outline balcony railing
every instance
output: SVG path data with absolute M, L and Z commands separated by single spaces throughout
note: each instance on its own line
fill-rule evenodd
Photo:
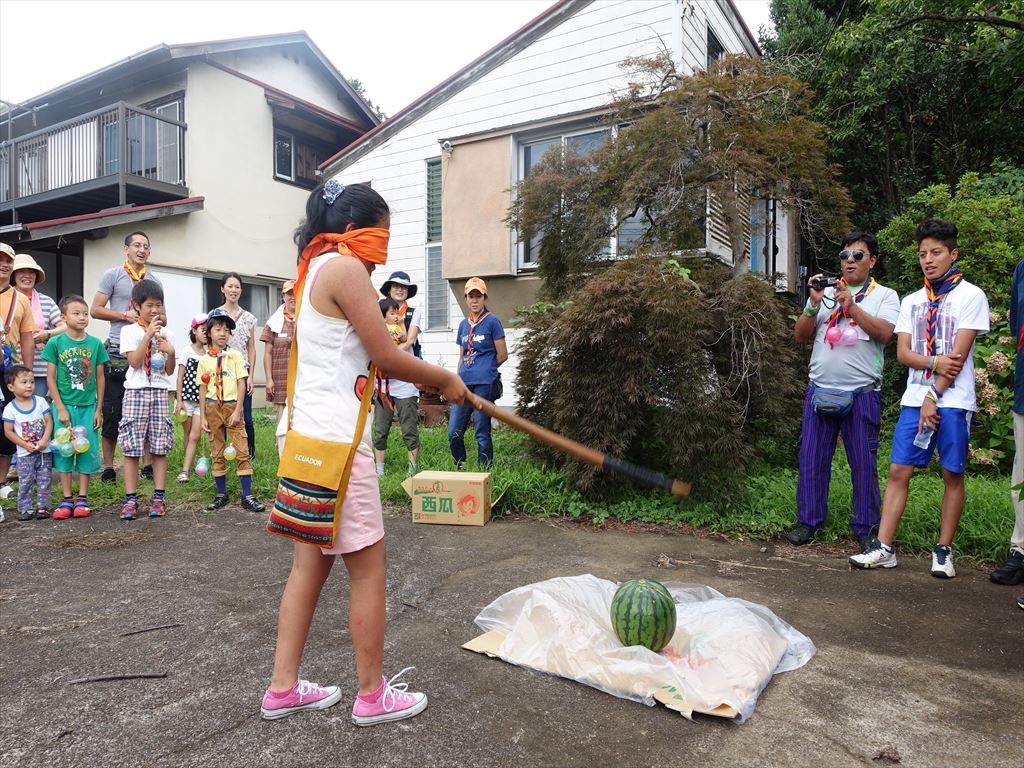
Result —
M 179 103 L 174 103 L 156 112 L 121 102 L 8 141 L 0 142 L 0 203 L 13 201 L 53 192 L 82 183 L 103 179 L 120 184 L 123 205 L 125 183 L 135 179 L 145 179 L 184 187 L 184 133 L 187 124 L 177 119 Z

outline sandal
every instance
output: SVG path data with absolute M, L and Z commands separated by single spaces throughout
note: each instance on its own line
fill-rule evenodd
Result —
M 176 480 L 180 483 L 187 483 L 189 480 L 189 474 L 187 470 L 182 470 L 177 476 Z
M 83 518 L 91 516 L 91 509 L 86 502 L 82 500 L 75 501 L 73 508 L 73 518 Z
M 63 501 L 54 512 L 52 516 L 54 520 L 65 520 L 71 518 L 73 513 L 73 504 L 69 501 Z

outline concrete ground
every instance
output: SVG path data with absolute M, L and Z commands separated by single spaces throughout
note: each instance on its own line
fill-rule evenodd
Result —
M 302 675 L 344 687 L 343 703 L 327 711 L 264 723 L 257 711 L 272 665 L 277 606 L 290 564 L 289 544 L 262 531 L 263 518 L 232 507 L 215 516 L 178 510 L 162 520 L 123 523 L 107 512 L 82 522 L 0 524 L 0 765 L 19 766 L 373 766 L 879 766 L 1024 766 L 1024 613 L 1012 603 L 1017 590 L 990 584 L 985 573 L 964 568 L 950 583 L 930 577 L 925 559 L 903 558 L 894 572 L 850 572 L 840 551 L 699 538 L 678 533 L 594 530 L 563 521 L 502 518 L 482 528 L 415 525 L 397 507 L 385 511 L 390 555 L 386 670 L 416 665 L 408 679 L 430 695 L 430 707 L 416 719 L 359 729 L 348 720 L 355 680 L 345 621 L 348 585 L 340 563 L 320 601 Z M 765 604 L 814 640 L 819 652 L 803 669 L 777 676 L 763 693 L 752 718 L 742 725 L 703 715 L 692 722 L 662 707 L 647 708 L 572 682 L 531 672 L 460 649 L 462 643 L 479 634 L 471 622 L 480 608 L 510 588 L 555 576 L 588 573 L 615 580 L 641 575 L 710 585 L 726 594 Z M 69 685 L 69 681 L 94 675 L 165 671 L 167 677 Z M 165 624 L 181 625 L 131 636 L 124 633 Z

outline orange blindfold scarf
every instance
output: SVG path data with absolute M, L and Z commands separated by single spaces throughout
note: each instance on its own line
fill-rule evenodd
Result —
M 328 251 L 336 249 L 341 255 L 352 256 L 371 263 L 382 265 L 387 261 L 387 249 L 390 233 L 387 229 L 371 227 L 369 228 L 355 229 L 345 233 L 321 233 L 311 240 L 300 256 L 294 290 L 297 298 L 301 296 L 304 282 L 312 259 Z

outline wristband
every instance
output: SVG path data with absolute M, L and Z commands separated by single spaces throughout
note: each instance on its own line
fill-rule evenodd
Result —
M 820 303 L 816 305 L 812 303 L 812 299 L 809 297 L 805 306 L 803 310 L 803 314 L 807 316 L 813 316 L 817 314 L 820 307 Z
M 936 356 L 932 355 L 930 359 L 929 366 L 929 370 L 934 373 L 936 361 Z

